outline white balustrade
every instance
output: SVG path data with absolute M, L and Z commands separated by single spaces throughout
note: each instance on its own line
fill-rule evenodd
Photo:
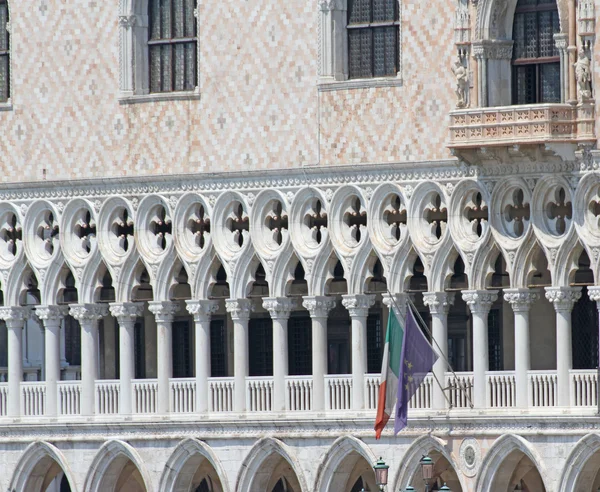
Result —
M 58 381 L 59 405 L 59 415 L 79 415 L 81 410 L 80 404 L 81 396 L 81 386 L 80 381 Z
M 133 393 L 133 412 L 139 414 L 149 414 L 156 413 L 157 409 L 158 383 L 158 379 L 141 379 L 132 381 Z
M 462 372 L 460 373 L 446 373 L 445 378 L 445 388 L 447 388 L 446 392 L 451 408 L 470 408 L 472 400 L 473 376 L 473 372 Z
M 571 394 L 571 406 L 578 407 L 596 407 L 598 404 L 597 384 L 598 378 L 598 372 L 595 370 L 571 370 L 571 385 L 572 389 Z
M 312 380 L 312 376 L 288 376 L 286 379 L 286 408 L 290 411 L 310 411 L 312 408 L 312 395 L 313 389 Z
M 379 374 L 366 374 L 365 377 L 365 396 L 366 400 L 365 404 L 365 408 L 369 410 L 375 410 L 377 409 L 379 394 L 379 390 L 381 375 Z
M 209 411 L 217 413 L 228 412 L 233 411 L 234 377 L 227 377 L 225 378 L 209 378 Z
M 119 414 L 119 398 L 120 384 L 119 380 L 96 380 L 96 415 L 102 415 Z
M 7 415 L 8 393 L 8 384 L 6 383 L 0 383 L 0 416 L 5 416 Z
M 196 383 L 195 378 L 179 378 L 170 380 L 171 410 L 175 413 L 191 413 L 195 412 L 196 402 Z
M 348 410 L 351 408 L 352 388 L 352 375 L 326 375 L 325 378 L 326 402 L 326 410 Z
M 515 373 L 512 371 L 491 371 L 486 373 L 487 385 L 487 392 L 488 406 L 492 408 L 505 408 L 514 407 L 516 403 L 516 392 Z
M 421 410 L 426 409 L 432 409 L 432 396 L 433 384 L 435 384 L 431 372 L 425 376 L 422 382 L 416 390 L 413 396 L 409 402 L 409 409 L 417 409 Z
M 534 407 L 552 407 L 557 405 L 557 374 L 555 370 L 553 371 L 529 371 L 528 373 L 530 397 L 529 406 Z
M 45 413 L 45 405 L 46 387 L 45 382 L 21 382 L 22 406 L 22 411 L 24 416 L 43 416 Z
M 268 411 L 272 411 L 273 379 L 270 375 L 269 377 L 252 377 L 246 379 L 247 393 L 246 392 L 247 400 L 247 411 L 251 412 Z

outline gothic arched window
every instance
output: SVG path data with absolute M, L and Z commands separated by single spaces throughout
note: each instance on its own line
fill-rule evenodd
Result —
M 10 46 L 9 41 L 9 34 L 8 30 L 9 14 L 7 0 L 0 0 L 0 102 L 6 102 L 10 96 L 10 73 L 9 69 L 10 63 L 10 54 L 9 50 Z
M 196 0 L 149 0 L 149 40 L 150 92 L 156 93 L 160 92 L 191 91 L 195 89 L 197 84 L 197 27 L 195 15 Z
M 555 0 L 519 0 L 516 7 L 513 28 L 513 104 L 559 103 L 561 99 L 561 84 L 559 51 L 555 45 L 554 34 L 560 33 L 559 16 Z

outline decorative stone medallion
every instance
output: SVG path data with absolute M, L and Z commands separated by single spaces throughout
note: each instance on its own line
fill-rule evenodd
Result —
M 463 441 L 460 447 L 460 466 L 463 472 L 467 476 L 472 477 L 476 475 L 479 469 L 481 462 L 481 450 L 478 441 L 472 438 L 468 438 Z

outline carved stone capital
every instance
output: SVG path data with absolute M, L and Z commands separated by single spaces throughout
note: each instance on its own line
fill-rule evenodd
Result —
M 320 10 L 325 12 L 329 11 L 340 10 L 345 10 L 344 7 L 344 2 L 341 0 L 320 0 L 319 3 Z
M 398 313 L 404 316 L 406 313 L 408 302 L 411 298 L 411 294 L 406 293 L 402 293 L 394 294 L 384 293 L 382 297 L 382 301 L 384 305 L 390 309 L 395 308 Z
M 442 314 L 447 315 L 450 309 L 454 302 L 455 294 L 447 292 L 427 292 L 423 294 L 423 301 L 424 305 L 428 306 L 430 310 L 431 314 Z
M 187 310 L 194 318 L 195 322 L 210 321 L 213 314 L 217 312 L 219 307 L 219 302 L 215 300 L 186 300 L 186 306 Z
M 513 44 L 513 40 L 481 40 L 473 44 L 473 54 L 476 59 L 501 59 L 508 60 L 512 59 Z
M 93 304 L 73 304 L 69 306 L 69 311 L 70 315 L 81 323 L 99 320 L 108 315 L 108 306 L 104 304 Z
M 232 320 L 248 320 L 251 314 L 254 309 L 253 301 L 249 299 L 227 299 L 225 302 L 226 306 L 226 310 L 230 313 Z
M 126 302 L 124 303 L 111 303 L 109 307 L 110 313 L 118 320 L 119 324 L 124 323 L 131 322 L 131 323 L 135 322 L 137 318 L 142 316 L 143 312 L 143 303 L 139 302 Z
M 43 322 L 44 327 L 53 326 L 60 326 L 61 323 L 64 317 L 68 314 L 68 310 L 67 306 L 48 305 L 46 306 L 40 306 L 36 307 L 35 312 L 36 316 Z
M 179 303 L 170 301 L 153 301 L 148 303 L 148 308 L 151 313 L 154 314 L 157 323 L 172 323 L 175 315 L 180 309 Z
M 303 298 L 303 305 L 309 312 L 311 318 L 328 318 L 328 312 L 335 307 L 336 303 L 335 299 L 327 296 L 307 296 Z
M 600 286 L 591 286 L 593 287 L 588 287 L 588 295 L 590 299 L 591 300 L 596 302 L 598 306 L 599 311 L 600 309 Z
M 546 291 L 545 296 L 554 305 L 556 312 L 561 312 L 570 313 L 572 310 L 574 305 L 581 297 L 581 287 L 546 287 L 545 290 Z
M 120 15 L 119 18 L 119 25 L 124 27 L 128 29 L 132 27 L 136 24 L 137 18 L 135 15 Z
M 263 308 L 268 311 L 272 319 L 288 319 L 290 316 L 292 311 L 297 307 L 297 303 L 295 299 L 290 298 L 286 297 L 280 297 L 276 298 L 263 298 Z
M 4 320 L 8 329 L 16 329 L 23 328 L 25 321 L 30 317 L 32 312 L 31 308 L 27 307 L 0 307 L 0 319 Z
M 347 309 L 349 313 L 351 318 L 359 317 L 363 317 L 363 318 L 368 316 L 368 310 L 374 303 L 375 299 L 375 295 L 357 294 L 352 294 L 348 295 L 342 295 L 342 305 Z
M 539 291 L 527 289 L 510 289 L 504 290 L 504 300 L 510 303 L 514 312 L 528 312 L 530 309 L 532 304 L 537 301 L 540 297 Z
M 462 291 L 462 297 L 468 306 L 472 314 L 487 315 L 489 312 L 493 303 L 498 299 L 498 291 L 492 290 L 469 290 L 467 291 Z

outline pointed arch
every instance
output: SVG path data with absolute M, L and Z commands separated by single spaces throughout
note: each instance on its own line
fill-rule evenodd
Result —
M 224 492 L 229 492 L 230 490 L 225 471 L 219 459 L 210 447 L 205 443 L 197 439 L 192 438 L 188 438 L 178 444 L 166 464 L 164 471 L 160 480 L 159 490 L 163 492 L 173 492 L 195 490 L 190 488 L 197 470 L 207 464 L 211 467 L 220 484 L 221 489 L 215 489 Z M 213 484 L 214 479 L 211 477 Z
M 140 475 L 145 491 L 149 492 L 152 490 L 150 486 L 151 481 L 141 458 L 137 451 L 130 445 L 125 442 L 118 440 L 112 440 L 105 443 L 100 449 L 96 455 L 89 469 L 84 486 L 84 492 L 102 492 L 106 490 L 114 490 L 117 483 L 122 472 L 128 464 L 129 461 Z
M 415 440 L 405 453 L 401 460 L 401 466 L 395 480 L 390 482 L 395 484 L 392 490 L 403 490 L 411 484 L 414 477 L 420 467 L 419 462 L 424 455 L 436 452 L 444 458 L 450 465 L 455 472 L 459 469 L 450 451 L 441 439 L 428 435 L 424 435 Z M 467 490 L 466 484 L 462 473 L 456 473 L 457 480 L 463 492 Z M 455 487 L 448 483 L 452 490 L 455 491 Z
M 351 479 L 350 474 L 354 464 L 362 457 L 371 467 L 376 461 L 376 456 L 368 446 L 363 442 L 352 436 L 347 435 L 339 438 L 334 442 L 326 454 L 317 471 L 314 492 L 341 492 L 347 481 Z M 340 468 L 345 459 L 347 462 L 349 470 L 345 473 L 340 473 Z M 353 454 L 357 455 L 353 461 L 348 460 Z
M 598 480 L 597 478 L 600 470 L 600 435 L 596 434 L 588 434 L 579 440 L 567 458 L 559 484 L 558 492 L 574 492 L 580 490 L 596 490 L 592 488 Z
M 37 492 L 43 492 L 52 480 L 62 471 L 66 477 L 72 492 L 77 492 L 76 482 L 73 477 L 73 473 L 63 453 L 56 447 L 49 443 L 42 441 L 38 441 L 29 445 L 25 450 L 18 462 L 8 489 L 10 491 Z
M 513 434 L 506 434 L 496 440 L 485 456 L 483 460 L 477 477 L 475 489 L 476 492 L 499 492 L 504 485 L 504 491 L 508 487 L 508 483 L 502 483 L 509 480 L 510 476 L 507 478 L 498 476 L 504 471 L 500 469 L 506 464 L 514 469 L 517 465 L 516 461 L 524 455 L 531 461 L 537 470 L 544 488 L 548 490 L 547 482 L 543 481 L 548 479 L 549 475 L 538 452 L 528 441 L 521 437 Z
M 438 250 L 435 253 L 430 267 L 426 273 L 428 280 L 428 286 L 430 291 L 435 292 L 443 292 L 449 287 L 450 279 L 454 270 L 454 266 L 459 254 L 451 241 Z
M 273 475 L 278 471 L 281 459 L 285 460 L 289 466 L 297 481 L 296 486 L 301 490 L 297 491 L 293 487 L 294 492 L 309 492 L 300 464 L 293 452 L 288 446 L 278 439 L 268 437 L 260 440 L 254 445 L 242 463 L 235 490 L 239 492 L 266 490 L 269 484 L 273 479 L 277 480 L 281 477 Z

